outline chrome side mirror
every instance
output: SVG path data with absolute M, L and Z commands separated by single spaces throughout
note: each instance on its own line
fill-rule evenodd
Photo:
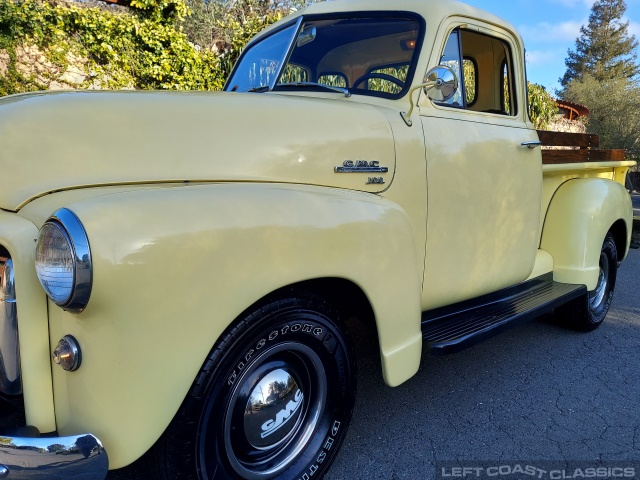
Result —
M 444 102 L 452 98 L 458 90 L 459 82 L 455 72 L 449 67 L 442 65 L 440 65 L 428 71 L 425 78 L 424 91 L 430 100 L 437 102 Z
M 458 79 L 454 71 L 450 68 L 444 65 L 440 65 L 429 70 L 424 78 L 426 82 L 411 89 L 408 94 L 410 105 L 408 112 L 399 112 L 407 126 L 412 126 L 411 115 L 415 106 L 412 95 L 417 90 L 422 89 L 429 99 L 435 102 L 443 102 L 452 98 L 458 90 L 459 84 Z

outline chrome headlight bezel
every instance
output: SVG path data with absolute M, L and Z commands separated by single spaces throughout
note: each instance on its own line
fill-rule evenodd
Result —
M 68 311 L 79 313 L 85 309 L 89 301 L 92 287 L 92 261 L 90 247 L 86 231 L 77 216 L 68 209 L 64 208 L 57 211 L 48 219 L 40 230 L 36 248 L 36 271 L 41 284 L 50 299 L 57 305 Z M 38 265 L 40 261 L 38 253 L 42 250 L 43 232 L 47 226 L 57 228 L 64 237 L 69 247 L 73 266 L 73 279 L 68 293 L 63 300 L 55 300 L 40 275 Z

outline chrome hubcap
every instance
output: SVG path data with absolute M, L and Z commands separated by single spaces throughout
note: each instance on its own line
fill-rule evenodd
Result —
M 303 392 L 293 376 L 286 369 L 276 369 L 261 379 L 250 394 L 245 410 L 244 419 L 244 429 L 246 438 L 252 446 L 258 449 L 271 448 L 288 438 L 294 430 L 301 415 L 304 397 Z
M 609 275 L 609 260 L 607 255 L 603 252 L 600 257 L 600 272 L 596 288 L 589 294 L 589 298 L 591 309 L 597 309 L 603 302 L 606 294 Z
M 226 408 L 224 429 L 226 433 L 224 440 L 228 460 L 235 471 L 243 478 L 250 480 L 264 480 L 273 478 L 289 467 L 299 456 L 315 432 L 327 400 L 327 380 L 322 361 L 312 349 L 300 343 L 283 343 L 256 356 L 239 378 Z

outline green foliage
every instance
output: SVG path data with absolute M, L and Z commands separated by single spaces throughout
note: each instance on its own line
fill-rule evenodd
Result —
M 318 78 L 318 83 L 324 84 L 324 85 L 342 88 L 347 88 L 346 78 L 341 75 L 328 74 L 324 74 Z
M 175 19 L 182 20 L 190 13 L 189 9 L 184 0 L 130 0 L 129 6 L 138 14 L 158 21 L 171 21 Z
M 78 4 L 57 4 L 44 0 L 3 0 L 0 4 L 0 50 L 6 51 L 11 58 L 7 75 L 0 77 L 0 95 L 43 89 L 51 81 L 57 78 L 55 70 L 62 72 L 68 67 L 70 56 L 84 59 L 86 78 L 78 88 L 119 88 L 192 90 L 199 89 L 220 89 L 223 83 L 218 58 L 211 52 L 198 51 L 175 25 L 189 11 L 182 0 L 136 0 L 135 15 L 99 8 L 87 8 Z M 35 75 L 19 71 L 21 48 L 33 45 L 47 58 L 40 60 L 49 67 Z
M 190 10 L 190 14 L 186 17 L 181 25 L 183 31 L 191 42 L 206 50 L 216 50 L 216 39 L 219 34 L 219 28 L 218 23 L 222 14 L 222 10 L 219 3 L 214 1 L 194 0 L 186 0 L 186 4 Z
M 403 66 L 380 68 L 372 70 L 371 73 L 386 75 L 397 79 L 402 83 L 398 84 L 384 78 L 379 78 L 375 77 L 361 83 L 358 87 L 361 88 L 367 88 L 370 90 L 393 94 L 397 94 L 401 92 L 404 87 L 404 83 L 408 75 L 409 65 L 401 65 Z
M 548 128 L 550 122 L 558 112 L 558 108 L 556 102 L 543 86 L 529 82 L 528 85 L 529 111 L 531 119 L 534 124 L 535 128 L 543 130 Z
M 477 86 L 476 71 L 475 65 L 472 61 L 468 59 L 463 59 L 463 74 L 465 86 L 466 98 L 466 102 L 470 105 L 476 98 L 476 90 Z
M 231 72 L 232 68 L 250 39 L 267 26 L 281 19 L 287 13 L 281 9 L 273 9 L 265 8 L 271 3 L 265 0 L 239 0 L 232 3 L 231 7 L 226 8 L 218 23 L 222 36 L 218 37 L 220 66 L 222 75 L 226 78 Z
M 284 69 L 281 75 L 280 79 L 280 83 L 291 83 L 306 82 L 310 80 L 307 77 L 307 72 L 303 68 L 296 65 L 291 64 L 287 64 Z
M 191 13 L 185 20 L 183 28 L 191 41 L 196 44 L 208 49 L 219 49 L 231 44 L 233 39 L 238 32 L 237 28 L 227 28 L 233 22 L 246 27 L 247 32 L 241 32 L 241 36 L 247 40 L 265 26 L 294 10 L 313 2 L 309 0 L 290 0 L 284 1 L 262 0 L 185 0 Z
M 587 119 L 587 126 L 590 132 L 600 135 L 601 147 L 607 149 L 614 148 L 618 149 L 623 148 L 627 150 L 627 157 L 636 160 L 640 160 L 640 88 L 637 83 L 625 78 L 598 80 L 593 75 L 585 74 L 582 78 L 571 81 L 565 89 L 564 96 L 566 100 L 582 104 L 590 108 L 590 113 Z
M 184 20 L 184 31 L 192 42 L 206 50 L 211 50 L 217 53 L 220 63 L 221 75 L 225 78 L 229 75 L 236 61 L 249 40 L 267 26 L 279 20 L 289 13 L 290 9 L 299 7 L 310 2 L 300 1 L 274 2 L 270 0 L 237 0 L 231 1 L 213 0 L 209 1 L 197 0 L 185 0 L 192 13 Z
M 576 41 L 576 51 L 569 50 L 565 62 L 567 70 L 564 76 L 560 79 L 562 86 L 566 87 L 571 80 L 581 78 L 588 73 L 600 81 L 615 78 L 632 78 L 640 74 L 640 66 L 636 63 L 637 57 L 636 50 L 638 43 L 633 35 L 629 36 L 628 30 L 629 22 L 622 22 L 626 9 L 626 4 L 624 0 L 597 0 L 592 7 L 588 25 L 581 27 L 581 35 Z

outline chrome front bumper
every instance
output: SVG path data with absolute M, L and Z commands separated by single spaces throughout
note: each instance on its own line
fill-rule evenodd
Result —
M 21 382 L 20 362 L 18 342 L 17 315 L 13 268 L 12 259 L 0 256 L 0 392 L 9 395 L 18 395 L 22 393 Z
M 0 479 L 6 478 L 11 480 L 15 479 L 80 480 L 104 480 L 108 472 L 108 457 L 101 443 L 95 436 L 88 434 L 66 437 L 41 437 L 33 438 L 4 436 L 0 431 Z

